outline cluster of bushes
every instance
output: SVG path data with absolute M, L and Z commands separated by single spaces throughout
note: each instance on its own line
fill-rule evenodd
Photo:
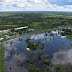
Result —
M 28 46 L 31 50 L 36 50 L 39 46 L 37 42 L 36 44 L 33 42 L 28 42 L 28 44 L 27 42 Z
M 66 32 L 62 33 L 63 37 L 65 34 L 67 37 L 67 39 L 72 40 L 72 33 L 71 29 L 61 29 Z
M 66 70 L 63 68 L 57 65 L 55 68 L 55 71 L 58 72 L 71 72 L 71 70 L 70 69 Z
M 63 33 L 67 35 L 72 35 L 72 33 L 71 29 L 61 29 L 66 32 Z
M 40 68 L 36 67 L 35 66 L 31 64 L 28 69 L 28 72 L 41 72 Z

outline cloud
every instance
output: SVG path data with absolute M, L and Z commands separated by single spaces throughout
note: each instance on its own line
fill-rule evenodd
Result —
M 64 0 L 0 0 L 0 11 L 72 11 L 72 1 L 70 0 L 66 0 L 68 1 Z
M 48 0 L 51 4 L 62 5 L 72 5 L 72 0 Z

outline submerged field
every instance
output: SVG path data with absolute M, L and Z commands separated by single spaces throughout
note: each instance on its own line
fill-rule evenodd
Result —
M 72 58 L 70 54 L 71 53 L 71 43 L 72 43 L 72 41 L 68 40 L 68 39 L 66 39 L 66 36 L 62 36 L 60 34 L 58 34 L 58 32 L 52 31 L 53 32 L 53 35 L 50 33 L 47 32 L 46 33 L 34 34 L 32 35 L 29 34 L 29 35 L 26 35 L 19 38 L 14 39 L 7 41 L 4 42 L 4 46 L 7 49 L 7 51 L 5 51 L 5 65 L 6 65 L 6 71 L 5 72 L 22 72 L 25 71 L 25 72 L 28 72 L 29 71 L 29 72 L 32 72 L 32 70 L 31 67 L 33 68 L 32 66 L 30 67 L 30 65 L 36 66 L 35 67 L 38 67 L 38 71 L 35 72 L 47 72 L 47 71 L 50 71 L 50 72 L 56 72 L 54 71 L 55 69 L 53 68 L 59 64 L 62 68 L 64 68 L 65 70 L 69 70 L 65 68 L 68 68 L 68 64 L 71 64 L 72 61 L 71 61 Z M 26 50 L 26 48 L 30 48 L 30 50 L 28 51 Z M 49 70 L 46 69 L 49 67 Z M 30 67 L 30 70 L 29 67 Z M 50 61 L 48 62 L 48 61 Z M 70 68 L 70 69 L 72 69 Z M 70 56 L 70 57 L 69 57 Z M 52 69 L 53 69 L 53 70 Z M 31 70 L 31 71 L 30 71 Z

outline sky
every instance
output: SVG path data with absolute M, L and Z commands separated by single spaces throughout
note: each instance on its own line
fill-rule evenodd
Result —
M 0 0 L 0 11 L 71 11 L 72 13 L 72 0 Z

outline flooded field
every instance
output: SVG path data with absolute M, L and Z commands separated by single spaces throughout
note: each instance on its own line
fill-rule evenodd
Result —
M 67 63 L 67 67 L 69 63 L 71 66 L 72 60 L 72 48 L 71 50 L 72 46 L 71 45 L 72 41 L 68 40 L 66 37 L 66 36 L 59 35 L 61 34 L 56 31 L 53 31 L 49 33 L 48 32 L 37 34 L 29 35 L 25 35 L 19 38 L 14 39 L 7 41 L 6 41 L 3 43 L 5 48 L 8 49 L 5 51 L 5 55 L 4 58 L 5 56 L 6 71 L 4 72 L 28 72 L 28 68 L 30 64 L 34 64 L 33 65 L 40 68 L 41 70 L 41 72 L 47 72 L 45 71 L 44 60 L 49 59 L 50 61 L 50 65 L 58 65 L 56 64 L 64 65 L 64 67 Z M 53 70 L 52 72 L 54 72 Z

